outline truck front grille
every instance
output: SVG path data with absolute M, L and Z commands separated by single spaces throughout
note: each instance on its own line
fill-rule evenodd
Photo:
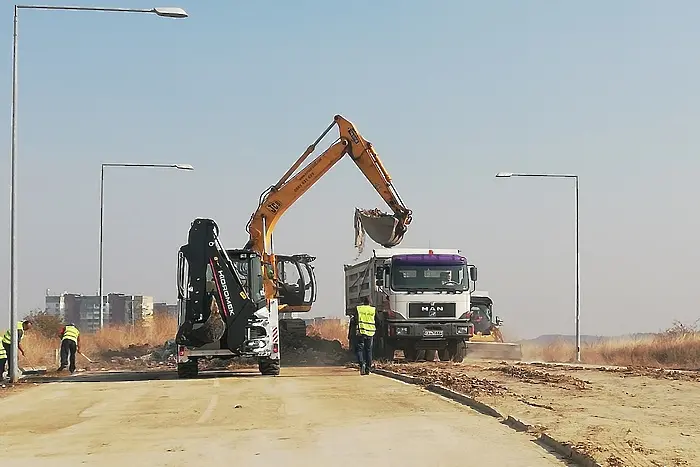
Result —
M 425 303 L 409 303 L 408 309 L 409 313 L 409 318 L 456 318 L 456 303 L 445 303 L 439 302 L 433 303 L 427 302 Z

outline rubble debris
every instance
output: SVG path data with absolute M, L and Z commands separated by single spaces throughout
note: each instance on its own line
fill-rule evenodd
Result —
M 485 368 L 488 371 L 500 372 L 526 383 L 533 384 L 546 384 L 565 389 L 574 389 L 585 390 L 590 389 L 590 381 L 582 380 L 572 376 L 555 374 L 518 365 L 502 365 L 498 366 Z
M 430 366 L 418 366 L 414 364 L 410 366 L 398 364 L 386 364 L 377 362 L 376 366 L 386 370 L 404 374 L 417 378 L 419 385 L 426 386 L 431 384 L 440 385 L 464 394 L 471 396 L 489 395 L 490 396 L 503 396 L 511 393 L 508 388 L 492 381 L 471 376 L 464 373 L 459 373 L 441 369 Z

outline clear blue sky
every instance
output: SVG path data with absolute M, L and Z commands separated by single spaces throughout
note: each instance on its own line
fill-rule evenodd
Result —
M 681 0 L 670 5 L 649 1 L 582 2 L 354 1 L 238 2 L 178 0 L 191 18 L 173 21 L 148 15 L 23 11 L 20 18 L 19 75 L 19 311 L 43 305 L 44 290 L 95 293 L 98 285 L 99 163 L 112 161 L 192 163 L 196 172 L 113 168 L 106 175 L 105 287 L 109 292 L 142 293 L 171 303 L 176 298 L 176 254 L 194 217 L 216 218 L 228 248 L 245 244 L 245 225 L 263 189 L 275 182 L 339 112 L 351 121 L 376 148 L 415 218 L 402 246 L 458 247 L 479 267 L 480 289 L 490 290 L 509 336 L 530 337 L 545 333 L 573 333 L 574 294 L 573 183 L 564 180 L 494 179 L 496 171 L 576 172 L 581 176 L 582 333 L 613 334 L 661 329 L 676 319 L 688 322 L 697 319 L 699 264 L 698 163 L 700 103 L 698 54 L 700 3 Z M 350 160 L 343 160 L 287 213 L 276 229 L 277 252 L 316 254 L 320 296 L 312 315 L 341 315 L 343 308 L 343 263 L 354 259 L 352 221 L 354 206 L 388 209 Z M 9 110 L 12 5 L 0 6 L 0 34 L 6 45 L 0 71 L 0 87 Z M 0 229 L 0 296 L 9 297 L 9 229 Z M 9 221 L 9 190 L 0 191 L 0 214 Z M 9 113 L 0 118 L 3 143 L 9 153 Z M 105 6 L 150 7 L 149 1 L 129 0 Z M 2 176 L 9 183 L 9 155 L 3 163 Z M 0 307 L 0 322 L 7 322 L 7 300 Z

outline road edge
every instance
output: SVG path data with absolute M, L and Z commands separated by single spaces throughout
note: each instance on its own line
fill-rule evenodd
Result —
M 505 417 L 495 408 L 477 400 L 470 396 L 455 391 L 440 385 L 432 384 L 425 385 L 417 378 L 383 369 L 378 368 L 370 370 L 375 374 L 409 384 L 421 386 L 428 391 L 444 397 L 469 407 L 480 413 L 497 419 L 501 423 L 518 432 L 534 430 L 532 425 L 509 415 Z M 560 455 L 582 467 L 604 467 L 589 455 L 579 451 L 571 444 L 559 441 L 542 431 L 538 436 L 538 441 L 552 449 Z

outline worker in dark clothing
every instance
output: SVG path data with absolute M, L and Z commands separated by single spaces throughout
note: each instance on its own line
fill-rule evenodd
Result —
M 12 363 L 11 340 L 11 330 L 8 329 L 4 334 L 1 340 L 4 358 L 0 358 L 0 377 L 5 370 L 5 366 L 7 363 L 8 371 L 8 375 L 12 375 L 11 361 Z M 33 323 L 30 319 L 26 319 L 17 323 L 17 346 L 20 353 L 24 356 L 25 354 L 23 347 L 20 345 L 25 332 L 31 328 Z
M 75 361 L 77 352 L 80 352 L 80 331 L 72 322 L 62 328 L 59 333 L 61 340 L 60 357 L 61 361 L 60 366 L 57 371 L 62 371 L 68 366 L 71 374 L 75 373 L 76 367 Z
M 362 297 L 362 304 L 356 307 L 355 320 L 355 349 L 358 360 L 361 375 L 369 375 L 372 363 L 372 357 L 373 337 L 376 331 L 377 323 L 376 307 L 369 305 L 369 297 Z

